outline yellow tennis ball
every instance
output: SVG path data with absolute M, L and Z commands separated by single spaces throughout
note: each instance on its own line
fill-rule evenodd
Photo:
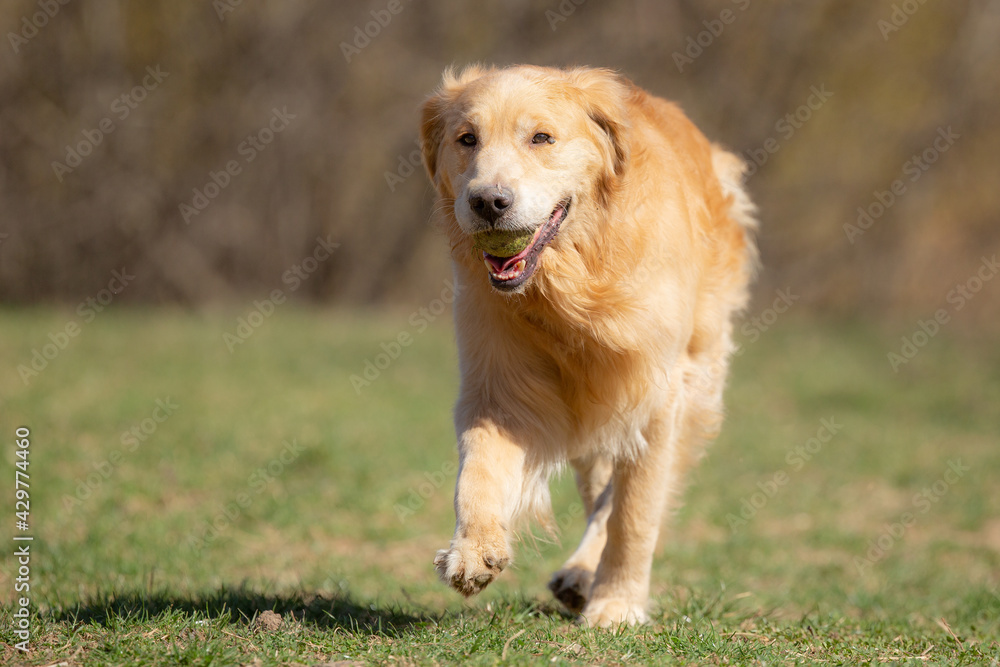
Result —
M 518 231 L 494 230 L 474 233 L 474 247 L 496 257 L 513 257 L 530 245 L 534 235 L 534 231 Z

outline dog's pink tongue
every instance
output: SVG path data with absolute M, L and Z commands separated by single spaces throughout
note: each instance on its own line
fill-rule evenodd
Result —
M 507 258 L 497 257 L 484 252 L 484 257 L 490 264 L 497 273 L 501 273 L 507 270 L 513 266 L 519 261 L 527 256 L 534 244 L 534 242 L 515 255 Z
M 509 262 L 509 258 L 504 258 L 496 257 L 484 252 L 484 257 L 486 260 L 493 268 L 496 273 L 501 273 L 506 264 Z

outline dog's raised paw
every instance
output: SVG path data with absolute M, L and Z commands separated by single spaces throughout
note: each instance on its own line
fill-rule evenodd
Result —
M 549 589 L 558 600 L 564 604 L 569 611 L 578 614 L 583 610 L 589 596 L 594 573 L 581 567 L 566 567 L 554 573 L 548 585 Z
M 477 594 L 496 578 L 500 574 L 510 561 L 509 551 L 505 545 L 485 548 L 468 539 L 453 540 L 449 549 L 439 550 L 434 560 L 435 569 L 442 580 L 466 597 Z

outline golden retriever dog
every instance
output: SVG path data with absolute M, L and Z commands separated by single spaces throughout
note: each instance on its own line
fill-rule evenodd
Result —
M 686 474 L 721 428 L 723 388 L 731 349 L 732 316 L 745 306 L 755 263 L 754 208 L 742 186 L 743 161 L 711 144 L 675 105 L 653 96 L 608 69 L 523 67 L 499 69 L 472 66 L 459 73 L 446 70 L 441 86 L 423 105 L 421 133 L 424 164 L 438 194 L 434 216 L 449 238 L 457 291 L 454 307 L 462 384 L 455 412 L 460 467 L 455 491 L 456 530 L 448 548 L 438 552 L 433 564 L 442 579 L 467 597 L 482 591 L 512 560 L 512 537 L 520 517 L 533 517 L 551 528 L 548 479 L 567 462 L 573 467 L 588 520 L 582 543 L 549 582 L 550 590 L 586 624 L 605 627 L 646 621 L 651 566 L 665 512 L 677 502 Z M 495 256 L 477 247 L 474 240 L 482 232 L 528 234 L 527 247 Z

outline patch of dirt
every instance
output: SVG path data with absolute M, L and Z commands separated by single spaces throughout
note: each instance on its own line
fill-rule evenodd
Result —
M 955 541 L 964 546 L 981 547 L 986 547 L 1000 553 L 1000 519 L 992 519 L 985 522 L 980 530 L 975 532 L 964 531 L 955 533 L 954 537 Z
M 253 630 L 263 632 L 276 632 L 282 625 L 283 621 L 282 616 L 270 610 L 266 610 L 257 615 L 251 625 Z

